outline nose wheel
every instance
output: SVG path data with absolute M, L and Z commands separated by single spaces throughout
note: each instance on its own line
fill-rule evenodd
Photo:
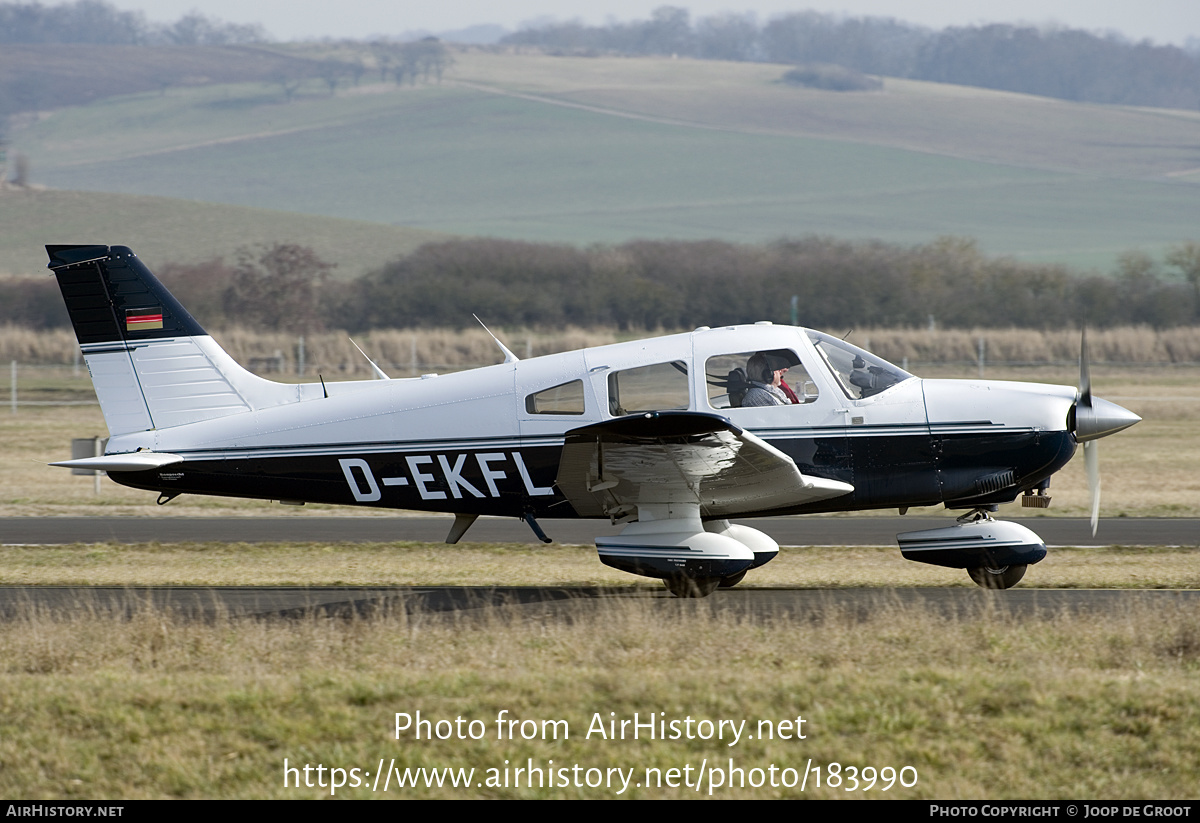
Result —
M 988 589 L 1007 589 L 1013 587 L 1022 579 L 1027 569 L 1027 565 L 1013 565 L 996 568 L 982 567 L 968 568 L 967 571 L 972 580 L 981 587 Z
M 742 581 L 745 577 L 748 570 L 743 570 L 743 571 L 731 576 L 722 578 L 719 584 L 719 588 L 732 588 Z

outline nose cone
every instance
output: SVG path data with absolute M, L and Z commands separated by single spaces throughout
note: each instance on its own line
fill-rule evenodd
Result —
M 1130 411 L 1114 403 L 1098 398 L 1084 398 L 1076 405 L 1076 423 L 1075 432 L 1077 441 L 1082 442 L 1093 440 L 1119 432 L 1139 422 L 1142 418 Z

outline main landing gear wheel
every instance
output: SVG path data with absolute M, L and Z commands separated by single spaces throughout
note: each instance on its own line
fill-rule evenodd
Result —
M 748 570 L 744 570 L 738 573 L 721 579 L 719 584 L 719 588 L 732 588 L 742 581 L 745 577 Z
M 979 567 L 967 569 L 968 574 L 977 585 L 989 589 L 1007 589 L 1016 585 L 1023 577 L 1027 569 L 1027 565 L 1021 564 L 997 568 Z
M 663 579 L 664 584 L 673 596 L 684 598 L 700 598 L 709 596 L 716 590 L 721 583 L 721 578 L 701 578 L 674 577 Z

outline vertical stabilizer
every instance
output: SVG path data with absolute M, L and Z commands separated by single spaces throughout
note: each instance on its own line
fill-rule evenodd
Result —
M 47 246 L 49 265 L 57 279 L 111 435 L 171 427 L 297 400 L 297 388 L 260 379 L 245 370 L 215 343 L 128 247 L 120 246 Z

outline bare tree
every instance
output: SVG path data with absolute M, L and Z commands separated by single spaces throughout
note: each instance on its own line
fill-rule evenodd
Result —
M 322 60 L 317 69 L 317 73 L 328 88 L 331 96 L 335 95 L 337 87 L 343 78 L 352 72 L 348 63 L 332 58 Z
M 432 75 L 440 82 L 446 68 L 453 64 L 453 59 L 445 45 L 435 37 L 428 37 L 420 40 L 404 44 L 400 49 L 400 61 L 403 67 L 403 76 L 407 78 L 410 85 L 415 84 L 418 76 L 427 83 Z M 401 75 L 398 69 L 396 76 L 397 83 L 401 82 Z
M 271 330 L 305 333 L 321 329 L 325 322 L 319 304 L 321 288 L 337 265 L 323 260 L 311 248 L 294 244 L 276 243 L 239 249 L 230 287 L 224 294 L 226 314 L 232 320 Z
M 1187 282 L 1191 284 L 1194 291 L 1196 308 L 1200 311 L 1200 244 L 1195 241 L 1189 241 L 1171 248 L 1166 257 L 1167 264 L 1179 270 Z
M 391 43 L 384 41 L 376 41 L 371 43 L 369 47 L 377 68 L 380 70 L 380 81 L 386 81 L 392 72 L 392 66 L 396 61 L 397 57 L 396 52 L 396 47 Z
M 271 79 L 275 84 L 279 85 L 285 96 L 286 101 L 290 103 L 294 97 L 295 94 L 305 81 L 305 78 L 296 71 L 284 68 L 281 68 L 271 74 Z

